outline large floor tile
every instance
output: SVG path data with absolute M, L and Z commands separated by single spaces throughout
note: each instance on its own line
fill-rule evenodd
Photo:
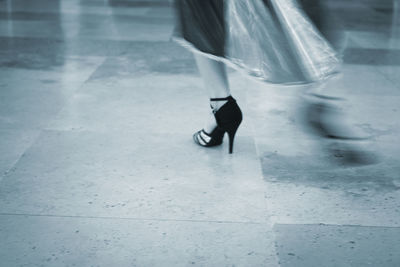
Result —
M 278 266 L 276 258 L 272 231 L 268 224 L 247 224 L 167 221 L 151 221 L 93 218 L 49 217 L 9 216 L 0 215 L 0 256 L 3 266 L 49 266 L 53 267 L 64 266 L 163 266 Z
M 74 35 L 68 35 L 69 31 L 64 32 L 60 20 L 57 24 L 51 21 L 13 21 L 11 22 L 2 22 L 0 25 L 0 36 L 5 37 L 39 37 L 43 38 L 47 37 L 50 32 L 53 38 L 70 38 Z M 47 31 L 43 31 L 44 27 Z
M 235 147 L 235 154 L 229 155 L 226 145 L 212 149 L 205 149 L 194 144 L 190 136 L 161 134 L 163 135 L 123 133 L 118 131 L 104 133 L 84 132 L 61 132 L 45 131 L 4 178 L 0 187 L 0 205 L 2 212 L 24 214 L 43 214 L 118 217 L 228 221 L 265 222 L 268 216 L 264 199 L 263 181 L 252 138 L 239 137 Z
M 274 222 L 283 223 L 314 223 L 376 225 L 385 226 L 398 226 L 400 219 L 400 171 L 399 152 L 395 136 L 385 136 L 372 140 L 361 142 L 338 142 L 308 138 L 283 138 L 268 138 L 256 137 L 255 139 L 265 181 L 268 210 L 272 217 Z
M 277 238 L 277 251 L 279 255 L 279 262 L 281 267 L 295 267 L 344 266 L 360 267 L 369 266 L 396 267 L 400 262 L 400 257 L 397 249 L 400 245 L 400 228 L 374 227 L 342 226 L 320 225 L 277 225 L 274 227 Z
M 396 266 L 400 216 L 399 121 L 399 34 L 398 1 L 362 0 L 327 0 L 327 5 L 342 21 L 347 38 L 342 75 L 322 86 L 273 86 L 244 77 L 228 68 L 231 90 L 243 110 L 244 120 L 237 134 L 233 156 L 228 154 L 227 139 L 221 147 L 205 148 L 193 144 L 192 133 L 201 129 L 209 111 L 209 101 L 191 53 L 170 40 L 175 17 L 172 2 L 168 0 L 36 0 L 0 0 L 0 178 L 0 265 L 11 266 L 352 266 Z M 308 90 L 339 99 L 327 101 L 345 115 L 332 121 L 346 123 L 371 138 L 361 142 L 335 142 L 315 137 L 304 122 L 307 108 L 316 99 L 304 94 Z
M 118 73 L 116 75 L 104 78 L 95 76 L 78 91 L 74 95 L 60 113 L 49 125 L 48 129 L 83 131 L 81 130 L 100 131 L 116 130 L 125 132 L 148 133 L 168 133 L 181 134 L 188 137 L 203 127 L 204 122 L 210 112 L 209 101 L 202 86 L 202 82 L 199 77 L 184 75 L 146 75 L 130 78 Z M 234 87 L 234 96 L 238 95 L 238 102 L 246 110 L 244 89 Z M 237 135 L 249 135 L 251 128 L 245 113 L 245 119 Z
M 380 66 L 378 67 L 378 71 L 382 73 L 388 80 L 392 81 L 395 86 L 399 91 L 400 89 L 400 80 L 399 76 L 400 70 L 400 66 L 398 65 L 394 65 L 396 66 Z
M 399 227 L 400 215 L 399 190 L 392 189 L 399 186 L 398 182 L 394 185 L 382 187 L 382 185 L 376 186 L 375 181 L 364 181 L 362 176 L 346 176 L 342 175 L 343 180 L 341 182 L 337 180 L 338 176 L 333 175 L 315 174 L 315 179 L 312 183 L 297 181 L 295 178 L 291 179 L 294 183 L 281 182 L 278 177 L 270 175 L 266 177 L 275 181 L 266 181 L 266 198 L 268 205 L 268 209 L 271 219 L 275 223 L 279 223 L 298 224 L 296 223 L 313 224 L 323 223 L 330 224 L 343 224 Z M 354 185 L 360 180 L 358 188 Z M 297 173 L 293 173 L 293 177 L 296 177 Z M 317 180 L 319 177 L 321 181 Z
M 85 1 L 83 2 L 79 0 L 61 1 L 55 1 L 43 0 L 39 3 L 34 3 L 24 0 L 16 0 L 12 1 L 4 1 L 0 3 L 0 10 L 8 11 L 12 9 L 13 13 L 20 12 L 25 12 L 41 14 L 42 13 L 52 13 L 59 14 L 61 18 L 65 14 L 92 14 L 109 15 L 113 13 L 127 15 L 145 15 L 152 7 L 150 3 L 146 5 L 146 2 L 141 1 L 142 5 L 136 6 L 117 5 L 112 3 L 117 1 L 109 1 L 105 2 L 101 1 Z M 124 3 L 122 2 L 128 3 L 133 1 L 118 1 Z
M 386 32 L 378 32 L 356 31 L 349 31 L 349 37 L 355 45 L 352 46 L 356 47 L 368 49 L 399 49 L 398 42 L 399 37 L 395 33 L 397 32 L 396 28 L 392 28 L 392 31 Z
M 161 74 L 194 75 L 198 74 L 197 68 L 192 54 L 180 46 L 173 42 L 158 42 L 153 44 L 137 43 L 134 46 L 134 51 L 137 52 L 121 57 L 110 57 L 98 68 L 92 77 L 93 80 L 121 79 L 125 78 L 140 77 L 146 74 L 156 75 Z M 160 52 L 156 54 L 154 50 L 159 51 Z M 174 77 L 169 78 L 174 79 Z
M 73 38 L 86 39 L 96 39 L 142 41 L 168 41 L 172 33 L 174 26 L 174 20 L 171 16 L 149 16 L 145 14 L 136 17 L 134 12 L 124 15 L 110 8 L 108 14 L 79 14 L 69 14 L 71 13 L 62 14 L 43 11 L 43 16 L 34 12 L 25 12 L 22 17 L 18 10 L 14 13 L 12 18 L 8 15 L 4 16 L 0 25 L 0 36 L 12 38 L 19 37 L 34 37 L 56 39 L 69 39 Z M 170 8 L 165 8 L 162 13 L 171 14 Z M 152 10 L 148 10 L 147 13 Z
M 0 152 L 1 150 L 0 159 L 0 181 L 2 180 L 2 176 L 16 163 L 23 154 L 25 150 L 29 148 L 33 143 L 39 134 L 38 130 L 15 130 L 0 129 Z
M 327 82 L 325 86 L 321 87 L 320 93 L 332 96 L 345 98 L 349 95 L 356 95 L 360 97 L 372 95 L 387 95 L 385 96 L 395 95 L 398 93 L 398 89 L 386 76 L 381 73 L 375 63 L 370 65 L 365 65 L 345 64 L 342 68 L 342 74 L 338 76 L 338 77 Z M 362 55 L 351 55 L 354 57 L 362 57 Z
M 167 19 L 164 21 L 161 20 L 159 23 L 147 23 L 131 21 L 121 22 L 117 22 L 114 20 L 112 20 L 108 23 L 103 23 L 98 27 L 94 27 L 83 29 L 77 34 L 76 38 L 85 39 L 100 39 L 128 41 L 145 41 L 149 42 L 154 41 L 158 42 L 161 41 L 169 41 L 173 31 L 174 27 L 173 20 Z
M 0 74 L 1 80 L 0 85 L 1 89 L 0 93 L 1 97 L 0 102 L 0 121 L 2 128 L 40 128 L 45 126 L 51 118 L 55 116 L 61 109 L 73 92 L 79 88 L 96 68 L 102 59 L 88 59 L 70 58 L 59 67 L 52 70 L 26 70 L 17 68 L 8 68 L 2 69 Z

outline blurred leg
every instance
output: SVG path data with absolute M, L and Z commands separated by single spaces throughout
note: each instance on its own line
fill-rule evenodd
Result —
M 301 98 L 302 103 L 301 105 L 304 109 L 304 122 L 312 132 L 320 136 L 332 138 L 345 139 L 358 139 L 362 135 L 356 132 L 350 125 L 348 119 L 343 110 L 339 108 L 345 99 L 337 96 L 328 96 L 325 88 L 328 81 L 323 83 L 313 85 L 306 90 Z M 300 0 L 304 10 L 314 24 L 321 33 L 332 45 L 341 54 L 346 47 L 346 35 L 344 31 L 342 23 L 334 15 L 324 1 L 320 0 Z

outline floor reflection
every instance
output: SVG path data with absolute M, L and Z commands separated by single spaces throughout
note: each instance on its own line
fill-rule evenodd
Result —
M 226 146 L 206 150 L 193 144 L 191 135 L 202 123 L 209 106 L 191 53 L 170 41 L 174 25 L 174 14 L 169 0 L 0 0 L 0 152 L 0 266 L 189 266 L 279 266 L 322 266 L 329 261 L 343 267 L 355 262 L 366 267 L 369 263 L 363 255 L 379 245 L 373 255 L 377 262 L 397 267 L 398 255 L 388 255 L 399 245 L 400 211 L 400 122 L 397 118 L 400 111 L 400 21 L 399 0 L 328 0 L 324 2 L 343 23 L 343 28 L 336 29 L 347 36 L 342 75 L 323 90 L 351 114 L 353 126 L 367 133 L 369 138 L 358 143 L 334 140 L 322 141 L 300 128 L 298 97 L 291 89 L 272 86 L 246 79 L 237 72 L 229 71 L 231 87 L 244 112 L 243 127 L 239 130 L 233 156 L 228 156 Z M 315 244 L 330 250 L 319 263 L 309 249 Z M 351 252 L 342 257 L 338 254 L 360 247 L 357 256 Z

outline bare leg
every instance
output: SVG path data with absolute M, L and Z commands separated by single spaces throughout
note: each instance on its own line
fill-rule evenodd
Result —
M 208 93 L 209 98 L 222 98 L 226 97 L 230 95 L 230 90 L 227 77 L 225 66 L 222 62 L 216 61 L 208 58 L 199 54 L 195 54 L 195 57 L 199 71 L 203 79 L 204 85 Z M 204 129 L 205 131 L 209 133 L 213 131 L 217 124 L 216 123 L 215 118 L 211 110 L 210 111 Z M 210 103 L 214 111 L 217 110 L 226 102 L 224 101 L 213 101 Z

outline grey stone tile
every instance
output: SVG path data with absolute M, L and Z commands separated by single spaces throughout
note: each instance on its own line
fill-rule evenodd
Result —
M 0 10 L 0 20 L 5 22 L 6 23 L 12 21 L 60 21 L 61 17 L 59 13 L 49 12 L 43 12 L 39 13 L 35 12 L 19 11 L 15 11 L 10 14 L 11 13 L 4 10 Z M 89 16 L 90 19 L 95 19 L 91 16 Z
M 0 85 L 1 90 L 0 93 L 0 123 L 3 128 L 34 128 L 38 129 L 45 126 L 61 109 L 73 92 L 78 89 L 96 68 L 103 58 L 68 58 L 61 67 L 55 68 L 51 71 L 26 70 L 17 68 L 12 68 L 2 69 L 0 73 L 1 80 Z
M 57 39 L 69 39 L 73 38 L 86 39 L 125 40 L 132 41 L 168 41 L 172 35 L 173 25 L 173 20 L 169 19 L 162 19 L 152 18 L 147 20 L 138 18 L 134 19 L 131 18 L 123 20 L 117 17 L 115 18 L 106 18 L 96 23 L 93 21 L 87 24 L 72 20 L 64 22 L 58 21 L 39 21 L 35 20 L 23 21 L 13 21 L 10 31 L 10 22 L 0 24 L 0 36 L 7 37 L 35 37 Z M 47 31 L 42 31 L 44 27 Z M 93 23 L 96 25 L 94 28 Z
M 400 88 L 400 77 L 399 75 L 400 71 L 400 67 L 398 66 L 380 66 L 378 69 L 378 71 L 382 73 L 388 80 L 392 81 L 395 87 L 399 90 Z
M 119 266 L 224 266 L 278 266 L 276 257 L 271 228 L 265 224 L 246 224 L 180 221 L 152 221 L 92 218 L 54 217 L 10 216 L 0 215 L 0 237 L 2 241 L 0 245 L 0 257 L 4 266 Z
M 0 189 L 0 206 L 3 213 L 15 213 L 118 217 L 205 220 L 257 222 L 265 222 L 268 216 L 265 207 L 263 182 L 252 139 L 239 137 L 236 144 L 234 156 L 228 154 L 226 145 L 213 149 L 207 149 L 195 145 L 189 136 L 175 135 L 135 134 L 131 132 L 125 133 L 117 130 L 105 133 L 83 132 L 59 132 L 45 131 L 8 174 L 3 179 Z
M 96 71 L 92 77 L 93 79 L 110 77 L 111 78 L 130 78 L 136 76 L 141 76 L 147 74 L 197 74 L 197 69 L 192 54 L 183 48 L 171 42 L 157 45 L 149 45 L 143 44 L 142 46 L 136 45 L 135 54 L 126 55 L 123 57 L 116 57 L 108 58 Z M 155 51 L 159 51 L 159 53 L 154 53 Z
M 376 141 L 345 143 L 332 142 L 315 139 L 301 139 L 273 138 L 264 139 L 257 137 L 256 143 L 262 166 L 263 174 L 266 184 L 266 196 L 268 204 L 268 210 L 276 223 L 317 223 L 340 224 L 353 224 L 387 226 L 399 226 L 400 218 L 400 176 L 398 148 L 397 143 L 392 139 L 386 137 Z
M 61 90 L 55 90 L 54 85 L 44 84 L 40 81 L 25 80 L 23 82 L 19 81 L 11 85 L 7 85 L 3 87 L 1 92 L 0 109 L 0 122 L 3 128 L 24 128 L 39 129 L 45 126 L 48 121 L 60 110 L 66 99 L 66 92 Z M 36 103 L 33 105 L 30 103 Z
M 15 12 L 22 12 L 26 11 L 30 12 L 39 13 L 49 12 L 58 14 L 59 13 L 67 14 L 71 13 L 78 14 L 110 14 L 110 11 L 121 14 L 142 15 L 147 13 L 150 8 L 168 7 L 169 5 L 168 1 L 109 1 L 105 2 L 93 1 L 87 1 L 71 0 L 66 2 L 43 0 L 39 3 L 30 2 L 25 0 L 15 0 L 11 3 L 5 2 L 0 2 L 0 10 L 7 10 L 11 9 Z
M 392 16 L 393 12 L 381 12 L 377 11 L 374 7 L 375 3 L 364 3 L 360 1 L 358 1 L 351 3 L 344 3 L 343 7 L 339 4 L 337 7 L 333 7 L 336 16 L 338 16 L 344 24 L 346 29 L 347 30 L 366 31 L 387 32 L 392 24 Z M 390 8 L 391 11 L 393 10 L 391 6 L 386 2 L 386 7 Z M 333 2 L 335 1 L 330 1 L 332 7 L 338 4 Z
M 0 63 L 1 67 L 11 67 L 18 68 L 48 70 L 55 67 L 61 67 L 65 62 L 67 56 L 93 56 L 102 57 L 119 55 L 134 51 L 137 47 L 132 46 L 132 42 L 97 40 L 75 40 L 64 42 L 63 40 L 55 39 L 29 38 L 24 37 L 20 38 L 8 38 L 0 37 L 1 56 Z
M 61 43 L 55 40 L 53 42 L 43 39 L 38 40 L 37 42 L 23 38 L 19 39 L 15 38 L 4 38 L 0 37 L 1 42 L 0 46 L 2 47 L 1 54 L 0 65 L 1 67 L 30 69 L 49 70 L 53 68 L 62 66 L 65 62 L 65 47 L 58 44 L 52 45 L 52 43 Z M 28 52 L 24 52 L 25 48 Z
M 12 2 L 12 7 L 13 13 L 30 13 L 30 16 L 36 16 L 32 14 L 46 14 L 53 14 L 61 19 L 65 16 L 74 15 L 82 15 L 83 18 L 86 15 L 95 15 L 99 16 L 104 15 L 119 15 L 142 16 L 147 14 L 152 7 L 148 6 L 136 7 L 131 8 L 127 7 L 121 7 L 115 6 L 111 8 L 110 6 L 106 5 L 81 5 L 82 2 L 78 0 L 73 0 L 66 2 L 60 2 L 52 1 L 49 3 L 45 3 L 45 1 L 41 1 L 40 4 L 37 4 L 30 2 L 29 3 L 24 0 L 18 0 Z M 7 11 L 7 8 L 2 1 L 0 4 L 0 10 Z M 14 19 L 8 16 L 7 19 Z
M 13 130 L 1 129 L 0 132 L 0 181 L 2 180 L 2 176 L 16 163 L 23 154 L 26 149 L 30 147 L 39 134 L 39 130 Z
M 49 34 L 55 38 L 71 37 L 74 35 L 66 35 L 70 32 L 65 32 L 60 22 L 44 21 L 34 21 L 14 21 L 2 22 L 0 25 L 0 36 L 7 37 L 39 37 L 43 38 L 48 36 Z M 47 31 L 43 31 L 44 28 Z
M 81 39 L 100 39 L 124 41 L 151 41 L 156 42 L 165 41 L 169 41 L 171 37 L 174 28 L 172 20 L 168 19 L 157 20 L 151 19 L 152 23 L 146 23 L 146 20 L 139 20 L 137 21 L 130 20 L 122 22 L 117 20 L 106 21 L 97 27 L 84 28 L 79 31 L 75 37 Z
M 394 35 L 394 32 L 389 33 L 377 32 L 350 31 L 349 31 L 348 33 L 349 37 L 352 41 L 352 45 L 348 47 L 353 47 L 371 49 L 381 49 L 381 51 L 384 49 L 395 49 L 400 47 L 395 45 L 398 40 L 398 36 Z
M 389 65 L 390 66 L 400 66 L 400 49 L 381 49 L 373 48 L 375 49 L 369 48 L 349 48 L 345 50 L 344 61 L 349 64 L 372 65 L 377 66 L 381 66 L 381 65 L 385 66 Z
M 149 9 L 149 10 L 146 14 L 146 16 L 152 17 L 165 18 L 175 18 L 175 12 L 174 7 L 153 7 Z
M 201 88 L 190 87 L 200 82 L 197 78 L 193 84 L 193 78 L 183 76 L 176 76 L 173 80 L 171 76 L 163 77 L 150 76 L 139 78 L 131 78 L 123 77 L 119 74 L 113 77 L 103 77 L 98 73 L 91 78 L 92 82 L 86 84 L 77 92 L 60 113 L 49 125 L 49 129 L 82 131 L 80 130 L 102 131 L 115 130 L 142 133 L 173 133 L 184 134 L 190 137 L 194 131 L 201 127 L 208 111 L 207 100 L 201 93 Z M 191 116 L 182 116 L 183 113 L 193 115 Z M 174 100 L 169 98 L 174 94 Z
M 400 256 L 397 249 L 400 245 L 400 228 L 374 227 L 346 226 L 322 225 L 275 225 L 274 228 L 277 240 L 277 251 L 279 255 L 279 262 L 282 267 L 292 267 L 347 266 L 358 267 L 371 266 L 394 267 L 399 265 L 400 261 Z
M 348 125 L 352 125 L 373 138 L 362 142 L 337 142 L 327 141 L 306 133 L 298 116 L 301 111 L 301 92 L 305 88 L 297 88 L 251 85 L 247 93 L 247 99 L 249 107 L 248 118 L 254 126 L 254 134 L 257 151 L 261 161 L 264 178 L 266 182 L 266 195 L 269 213 L 275 223 L 306 223 L 361 224 L 385 226 L 399 226 L 400 217 L 399 188 L 400 172 L 398 135 L 400 127 L 396 118 L 398 102 L 395 86 L 379 73 L 368 73 L 372 68 L 356 66 L 345 66 L 349 69 L 342 78 L 326 88 L 326 95 L 345 97 L 346 101 L 340 101 L 339 106 L 350 117 Z M 354 86 L 346 95 L 345 85 L 352 85 Z
M 64 108 L 49 125 L 47 129 L 82 131 L 80 130 L 101 131 L 115 130 L 145 134 L 152 133 L 176 133 L 191 138 L 192 134 L 202 128 L 206 117 L 209 113 L 209 101 L 202 87 L 202 81 L 197 77 L 185 75 L 147 75 L 131 78 L 122 69 L 110 76 L 106 74 L 102 75 L 98 72 L 92 76 L 91 81 L 85 84 L 73 97 Z M 249 135 L 251 130 L 249 125 L 250 121 L 246 117 L 239 130 L 237 135 Z M 245 98 L 241 96 L 241 88 L 234 87 L 234 96 L 238 95 L 238 102 L 245 108 Z
M 131 1 L 125 0 L 110 0 L 109 3 L 110 6 L 135 7 L 149 6 L 152 7 L 168 7 L 172 4 L 171 3 L 170 1 L 162 0 L 149 0 L 145 1 L 141 0 L 129 0 Z M 103 5 L 101 4 L 100 4 L 96 1 L 90 1 L 85 3 L 85 4 L 92 5 L 90 4 L 97 5 Z
M 375 66 L 355 65 L 344 65 L 342 69 L 342 74 L 337 79 L 333 79 L 327 83 L 326 88 L 320 91 L 325 94 L 345 98 L 351 97 L 352 95 L 360 97 L 365 96 L 388 96 L 397 95 L 398 89 L 395 84 L 388 80 L 387 77 L 380 72 L 380 67 Z
M 189 52 L 172 41 L 160 42 L 156 41 L 152 42 L 135 42 L 131 41 L 74 39 L 68 40 L 32 38 L 23 37 L 19 38 L 8 38 L 0 37 L 0 66 L 25 68 L 32 69 L 47 69 L 62 66 L 69 56 L 102 57 L 124 57 L 125 62 L 121 62 L 122 66 L 118 67 L 128 66 L 133 68 L 133 70 L 137 70 L 139 66 L 135 66 L 135 61 L 141 62 L 143 71 L 152 70 L 159 72 L 174 73 L 178 70 L 188 73 L 193 73 L 195 69 L 194 61 L 192 56 Z M 110 59 L 109 65 L 118 61 Z
M 399 227 L 400 216 L 399 213 L 400 209 L 398 191 L 386 192 L 379 194 L 362 190 L 362 188 L 356 189 L 353 192 L 350 190 L 346 192 L 336 190 L 312 187 L 298 184 L 295 185 L 287 183 L 268 182 L 267 185 L 266 199 L 268 203 L 268 209 L 271 219 L 274 223 L 293 224 L 316 224 L 320 223 L 331 224 L 345 224 L 395 227 Z
M 44 12 L 18 11 L 12 12 L 11 16 L 9 12 L 0 11 L 0 21 L 4 22 L 4 26 L 7 30 L 7 26 L 12 23 L 15 27 L 12 32 L 8 27 L 9 32 L 15 34 L 15 30 L 21 30 L 25 27 L 20 27 L 22 22 L 34 22 L 49 23 L 58 27 L 62 27 L 61 32 L 66 31 L 71 31 L 68 28 L 88 29 L 99 28 L 101 29 L 101 25 L 113 25 L 118 27 L 120 23 L 125 23 L 130 22 L 134 24 L 172 24 L 174 21 L 173 10 L 170 8 L 150 8 L 140 13 L 136 12 L 128 13 L 122 13 L 113 9 L 106 13 L 82 13 L 64 12 L 61 14 L 57 12 Z M 53 34 L 50 35 L 47 33 L 46 37 L 51 38 L 58 37 Z
M 316 145 L 309 141 L 302 140 L 300 144 L 285 144 L 291 149 L 285 149 L 284 145 L 276 145 L 279 141 L 275 140 L 270 146 L 264 145 L 263 147 L 265 154 L 261 156 L 261 160 L 265 179 L 273 181 L 285 182 L 293 184 L 299 184 L 334 190 L 337 189 L 345 191 L 369 191 L 377 193 L 394 192 L 400 190 L 400 173 L 399 160 L 395 160 L 398 152 L 388 152 L 385 156 L 379 157 L 377 152 L 359 149 L 352 150 L 339 144 L 330 144 L 325 150 L 332 149 L 332 151 L 326 151 L 318 150 Z M 347 158 L 353 156 L 345 153 L 355 153 L 354 157 L 361 157 L 357 159 Z
M 0 10 L 11 10 L 15 11 L 26 10 L 35 10 L 43 12 L 48 10 L 57 11 L 60 9 L 60 2 L 58 1 L 45 0 L 41 1 L 41 4 L 23 0 L 17 0 L 15 1 L 10 2 L 4 1 L 0 2 Z
M 303 88 L 276 87 L 246 80 L 235 73 L 229 73 L 232 90 L 244 112 L 244 119 L 236 141 L 234 155 L 228 155 L 226 145 L 206 150 L 193 144 L 190 135 L 201 127 L 208 110 L 208 101 L 191 54 L 183 48 L 169 41 L 174 17 L 169 1 L 93 1 L 14 0 L 0 2 L 0 151 L 0 172 L 7 172 L 0 184 L 0 239 L 0 257 L 6 265 L 52 266 L 95 265 L 141 266 L 191 265 L 213 266 L 273 266 L 277 264 L 272 242 L 275 237 L 268 223 L 317 223 L 398 226 L 400 221 L 398 119 L 398 69 L 399 29 L 390 1 L 365 0 L 361 1 L 329 0 L 329 5 L 343 21 L 350 37 L 346 54 L 342 77 L 326 86 L 322 93 L 347 99 L 339 106 L 350 113 L 351 124 L 371 135 L 372 139 L 361 144 L 323 142 L 303 131 L 299 115 Z M 343 266 L 385 265 L 389 259 L 398 260 L 390 249 L 397 248 L 398 228 L 329 228 L 277 225 L 277 241 L 282 266 L 300 266 L 304 262 L 314 264 L 315 255 L 306 250 L 319 251 Z M 370 151 L 362 164 L 348 164 L 348 147 Z M 351 247 L 335 245 L 355 235 L 361 240 L 349 240 Z M 371 243 L 380 244 L 385 250 L 377 249 L 371 252 Z M 43 127 L 50 129 L 36 138 Z

